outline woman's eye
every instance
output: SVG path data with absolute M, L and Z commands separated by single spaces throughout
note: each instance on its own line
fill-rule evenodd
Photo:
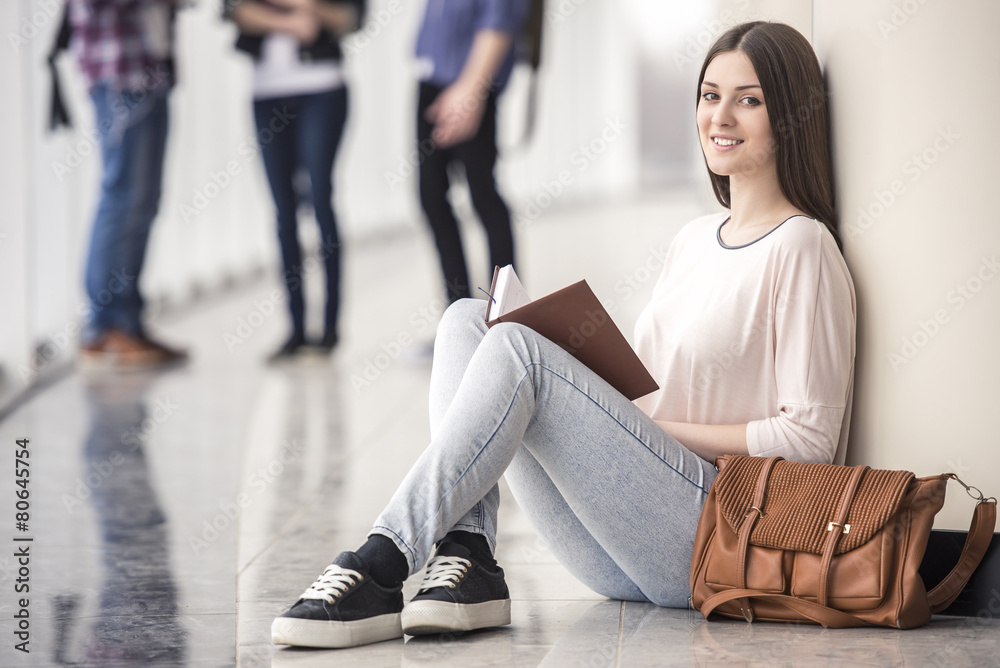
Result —
M 751 107 L 758 106 L 763 103 L 757 98 L 752 96 L 747 96 L 740 100 L 746 104 L 746 105 Z
M 718 99 L 718 95 L 714 92 L 708 91 L 701 95 L 703 100 L 708 101 L 714 101 Z

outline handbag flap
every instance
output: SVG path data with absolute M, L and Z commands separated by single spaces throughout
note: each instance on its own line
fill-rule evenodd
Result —
M 770 475 L 762 509 L 764 514 L 753 528 L 749 541 L 755 546 L 820 554 L 828 535 L 827 526 L 835 519 L 844 491 L 853 472 L 851 467 L 823 464 L 794 462 L 781 460 L 776 463 Z M 910 472 L 868 469 L 863 475 L 849 510 L 845 524 L 850 525 L 850 530 L 842 534 L 833 553 L 841 554 L 861 546 L 873 537 L 896 512 L 914 475 Z M 720 513 L 736 534 L 751 508 L 765 458 L 750 456 L 728 457 L 712 487 Z

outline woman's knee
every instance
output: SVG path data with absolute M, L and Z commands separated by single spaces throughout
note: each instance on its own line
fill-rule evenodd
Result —
M 446 308 L 442 316 L 442 325 L 450 326 L 453 325 L 463 326 L 472 321 L 481 320 L 485 322 L 486 301 L 481 299 L 471 298 L 464 298 L 455 301 Z
M 437 331 L 437 337 L 463 336 L 478 332 L 477 336 L 481 337 L 486 333 L 485 318 L 486 302 L 480 299 L 464 298 L 456 301 L 446 308 L 441 318 Z

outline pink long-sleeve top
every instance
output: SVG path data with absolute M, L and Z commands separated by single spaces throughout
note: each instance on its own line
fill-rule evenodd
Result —
M 746 424 L 749 454 L 801 461 L 844 463 L 852 402 L 855 350 L 856 308 L 854 287 L 847 267 L 832 235 L 820 222 L 803 216 L 791 217 L 765 236 L 745 246 L 731 247 L 723 244 L 719 231 L 728 214 L 714 214 L 693 220 L 673 240 L 650 302 L 638 319 L 635 331 L 636 351 L 662 389 L 635 401 L 653 419 L 704 424 Z

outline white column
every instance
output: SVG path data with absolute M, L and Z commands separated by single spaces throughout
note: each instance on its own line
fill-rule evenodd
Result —
M 996 157 L 990 139 L 999 100 L 1000 49 L 993 34 L 1000 21 L 1000 2 L 933 3 L 920 0 L 817 0 L 814 4 L 814 43 L 825 63 L 831 91 L 835 162 L 845 253 L 857 287 L 859 310 L 858 361 L 849 462 L 912 470 L 922 475 L 952 470 L 990 494 L 1000 491 L 1000 450 L 997 446 L 1000 356 L 1000 227 L 995 203 Z M 956 485 L 938 525 L 959 528 L 967 525 L 970 502 Z
M 4 154 L 0 164 L 0 201 L 4 210 L 0 220 L 0 304 L 0 400 L 25 388 L 18 373 L 18 366 L 27 364 L 30 356 L 28 283 L 29 273 L 29 201 L 26 175 L 28 164 L 26 116 L 28 108 L 22 101 L 27 87 L 28 59 L 27 38 L 21 38 L 22 20 L 29 18 L 26 2 L 0 2 L 0 25 L 5 26 L 5 43 L 0 52 L 0 89 L 7 91 L 8 103 L 0 106 L 0 127 L 5 128 Z M 16 37 L 11 42 L 10 33 Z M 26 33 L 34 35 L 29 28 Z

